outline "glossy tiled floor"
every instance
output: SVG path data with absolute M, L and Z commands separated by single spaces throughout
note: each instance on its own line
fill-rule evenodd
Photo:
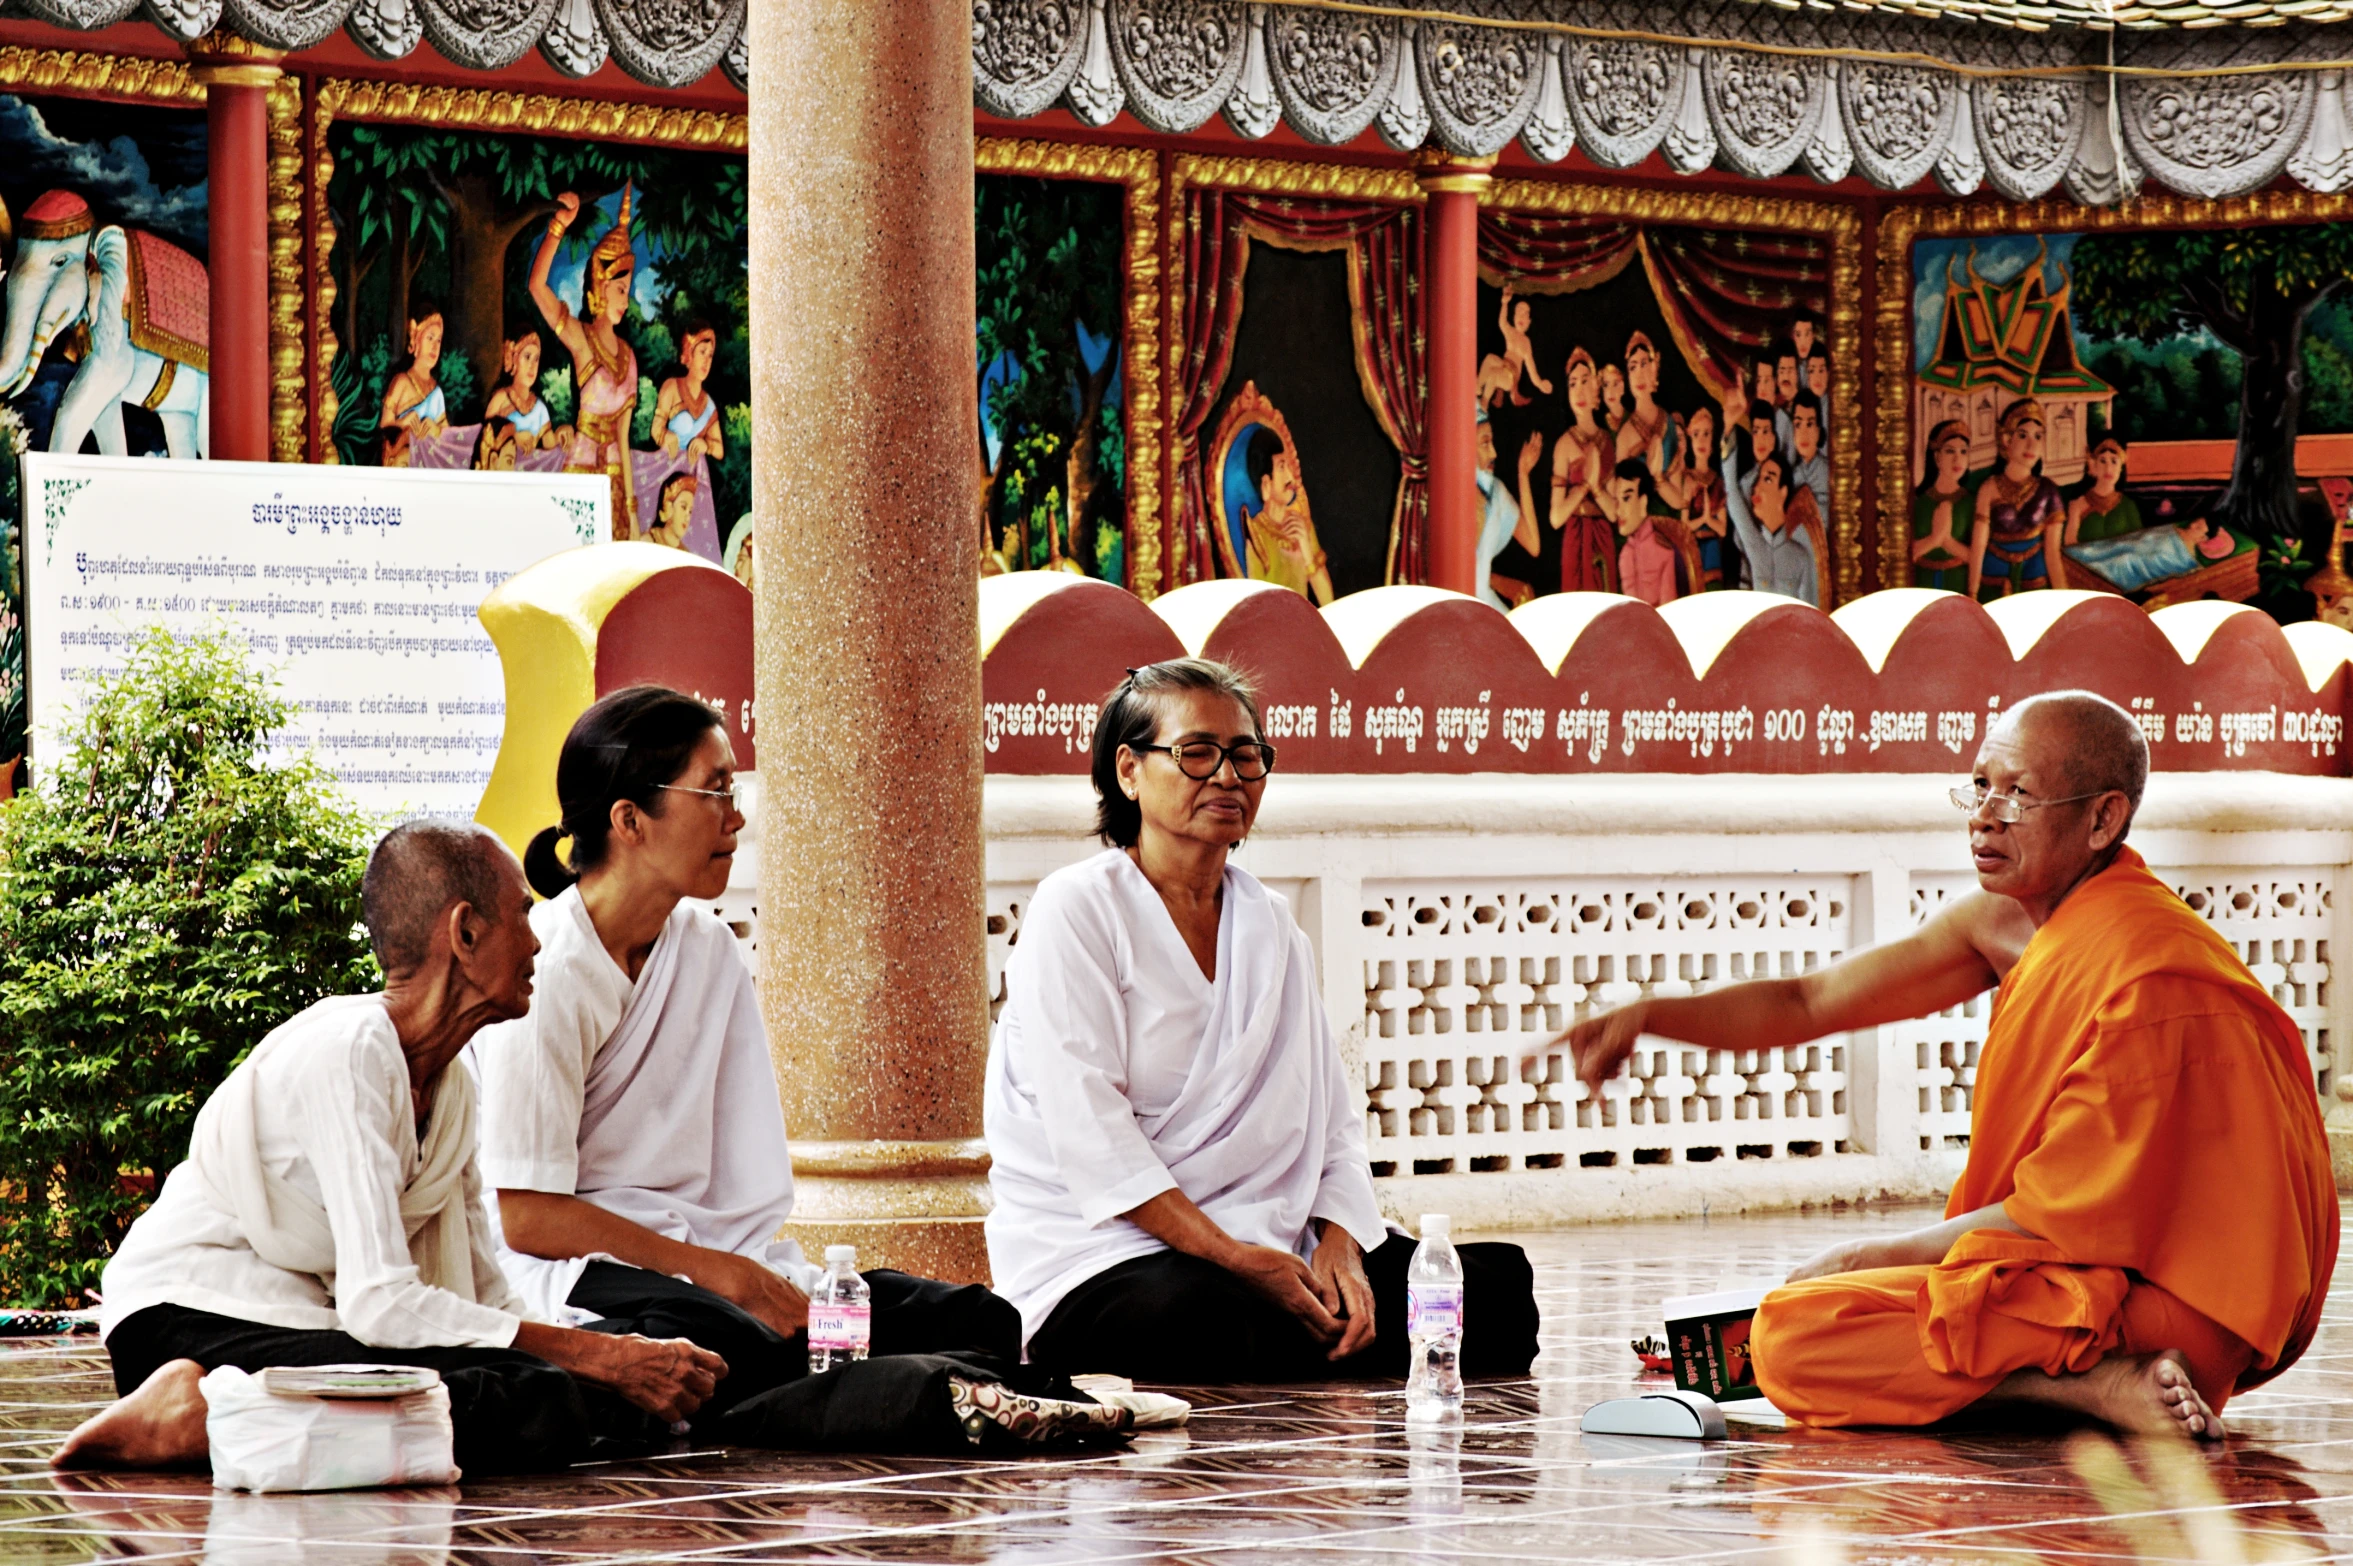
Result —
M 2342 1283 L 2318 1345 L 2300 1368 L 2231 1408 L 2236 1439 L 2175 1473 L 2145 1464 L 2095 1494 L 2070 1465 L 2064 1439 L 1823 1433 L 1745 1426 L 1717 1446 L 1581 1437 L 1576 1417 L 1589 1402 L 1636 1385 L 1628 1338 L 1655 1327 L 1657 1302 L 1670 1295 L 1769 1277 L 1832 1238 L 1917 1222 L 1917 1211 L 1600 1227 L 1520 1237 L 1536 1259 L 1547 1346 L 1531 1381 L 1479 1388 L 1456 1441 L 1407 1437 L 1399 1392 L 1386 1386 L 1204 1394 L 1189 1430 L 1141 1437 L 1129 1452 L 1080 1460 L 964 1463 L 709 1453 L 440 1491 L 287 1497 L 217 1496 L 195 1475 L 53 1479 L 40 1465 L 57 1436 L 107 1393 L 102 1360 L 89 1346 L 37 1343 L 0 1352 L 0 1563 L 136 1558 L 240 1566 L 620 1561 L 1153 1561 L 1360 1563 L 1473 1560 L 1884 1566 L 2089 1566 L 2140 1559 L 2231 1563 L 2353 1557 L 2353 1315 Z

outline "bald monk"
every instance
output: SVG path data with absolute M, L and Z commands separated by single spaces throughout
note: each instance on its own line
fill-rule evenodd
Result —
M 2089 692 L 2064 692 L 2023 702 L 1993 728 L 1975 762 L 1973 789 L 1958 789 L 1981 888 L 1910 935 L 1804 976 L 1636 1003 L 1579 1024 L 1562 1036 L 1593 1088 L 1617 1072 L 1643 1033 L 1719 1049 L 1779 1047 L 1944 1010 L 2001 984 L 1976 1080 L 1968 1162 L 1938 1226 L 1846 1242 L 1804 1263 L 1763 1301 L 1751 1338 L 1759 1385 L 1782 1411 L 1813 1425 L 1926 1425 L 1968 1411 L 1974 1421 L 2086 1416 L 2125 1430 L 2220 1439 L 2228 1397 L 2281 1374 L 2311 1343 L 2336 1256 L 2339 1217 L 2317 1096 L 2298 1030 L 2231 949 L 2123 844 L 2147 777 L 2147 746 L 2129 714 Z

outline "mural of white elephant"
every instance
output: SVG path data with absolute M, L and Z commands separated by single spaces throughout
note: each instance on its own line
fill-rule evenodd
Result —
M 71 192 L 53 189 L 34 199 L 15 226 L 15 248 L 7 267 L 0 337 L 0 397 L 15 398 L 29 385 L 53 345 L 80 361 L 58 404 L 49 442 L 51 452 L 74 453 L 93 432 L 102 455 L 127 454 L 123 407 L 130 402 L 158 414 L 171 458 L 205 457 L 209 447 L 208 280 L 204 262 L 154 234 L 113 225 L 100 227 L 87 201 Z

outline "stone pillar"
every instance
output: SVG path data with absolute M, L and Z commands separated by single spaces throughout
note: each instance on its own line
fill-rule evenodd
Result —
M 196 79 L 205 86 L 208 112 L 209 456 L 224 460 L 271 460 L 270 334 L 268 231 L 268 93 L 280 75 L 280 53 L 220 29 L 187 46 Z
M 958 1279 L 985 1278 L 986 1157 L 979 1120 L 987 1028 L 973 443 L 977 426 L 970 15 L 956 6 L 872 0 L 753 0 L 750 250 L 757 582 L 754 661 L 761 768 L 760 990 L 795 1152 L 798 1238 L 858 1244 L 860 1260 Z
M 1413 156 L 1415 177 L 1426 194 L 1425 280 L 1427 407 L 1425 414 L 1429 490 L 1426 583 L 1468 594 L 1475 589 L 1476 547 L 1483 517 L 1476 486 L 1477 262 L 1476 229 L 1479 198 L 1491 182 L 1492 159 L 1462 159 L 1435 148 L 1423 148 Z

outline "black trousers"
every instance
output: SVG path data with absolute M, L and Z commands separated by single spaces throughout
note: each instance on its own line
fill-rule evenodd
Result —
M 719 1418 L 746 1398 L 808 1375 L 806 1333 L 783 1336 L 726 1299 L 676 1277 L 620 1263 L 591 1261 L 568 1297 L 568 1304 L 599 1316 L 595 1330 L 622 1331 L 658 1338 L 684 1338 L 722 1356 L 730 1371 L 693 1421 L 698 1427 Z M 873 1356 L 981 1351 L 1019 1363 L 1021 1324 L 1016 1308 L 984 1287 L 944 1283 L 885 1268 L 861 1273 L 872 1292 Z
M 1089 1279 L 1064 1298 L 1028 1344 L 1031 1362 L 1067 1374 L 1109 1372 L 1144 1381 L 1195 1385 L 1284 1382 L 1337 1378 L 1402 1379 L 1411 1358 L 1406 1316 L 1406 1276 L 1417 1241 L 1395 1234 L 1363 1258 L 1375 1299 L 1376 1339 L 1371 1346 L 1337 1363 L 1301 1322 L 1236 1276 L 1206 1260 L 1170 1250 L 1122 1262 Z M 1461 1368 L 1467 1376 L 1524 1375 L 1536 1356 L 1538 1319 L 1531 1267 L 1519 1246 L 1483 1241 L 1459 1246 L 1465 1274 L 1465 1335 Z
M 394 1349 L 368 1345 L 341 1331 L 285 1329 L 167 1304 L 144 1308 L 119 1323 L 106 1341 L 118 1393 L 128 1395 L 167 1361 L 191 1358 L 208 1371 L 226 1365 L 253 1372 L 275 1365 L 301 1366 L 377 1362 L 438 1370 L 450 1395 L 456 1462 L 467 1475 L 552 1469 L 596 1456 L 625 1455 L 668 1439 L 661 1423 L 610 1391 L 580 1382 L 542 1359 L 513 1349 L 439 1347 Z

